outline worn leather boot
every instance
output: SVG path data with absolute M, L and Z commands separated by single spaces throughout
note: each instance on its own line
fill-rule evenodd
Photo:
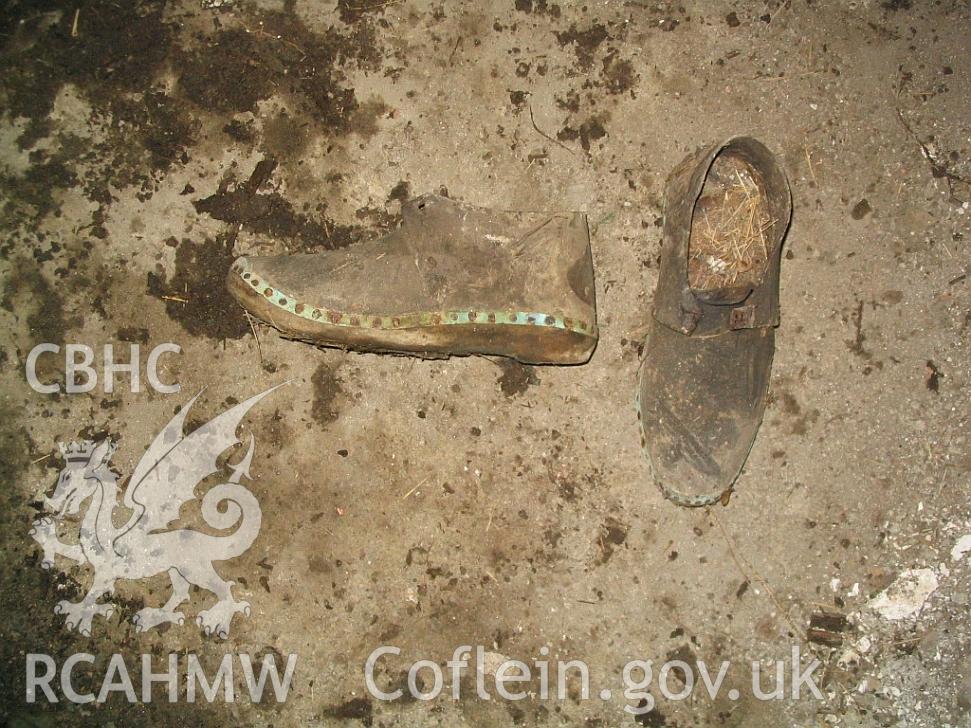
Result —
M 726 500 L 753 444 L 762 419 L 774 350 L 774 329 L 779 323 L 779 274 L 781 246 L 791 218 L 791 194 L 786 176 L 773 154 L 761 143 L 748 137 L 736 137 L 693 154 L 674 170 L 667 185 L 661 259 L 651 324 L 641 368 L 637 406 L 642 429 L 641 443 L 664 496 L 682 506 L 703 506 Z
M 581 213 L 544 213 L 498 212 L 459 203 L 438 195 L 424 195 L 403 205 L 401 226 L 386 237 L 339 250 L 300 255 L 238 258 L 228 274 L 228 289 L 249 313 L 279 329 L 285 336 L 325 346 L 429 356 L 495 354 L 537 364 L 579 364 L 588 361 L 597 343 L 594 279 L 586 216 Z

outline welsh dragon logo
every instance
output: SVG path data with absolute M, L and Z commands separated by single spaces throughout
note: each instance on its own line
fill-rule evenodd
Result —
M 246 413 L 277 386 L 241 402 L 185 436 L 182 427 L 197 394 L 169 422 L 140 459 L 124 491 L 123 505 L 131 514 L 121 528 L 114 526 L 119 487 L 109 464 L 115 445 L 108 439 L 96 443 L 86 440 L 59 446 L 65 463 L 52 496 L 43 499 L 49 514 L 35 520 L 29 533 L 43 548 L 42 568 L 53 569 L 58 555 L 82 564 L 88 561 L 94 569 L 93 584 L 81 602 L 60 601 L 53 610 L 66 616 L 65 628 L 90 636 L 94 616 L 110 617 L 115 606 L 98 601 L 113 592 L 117 579 L 142 580 L 167 571 L 172 585 L 172 595 L 162 607 L 144 607 L 132 617 L 139 633 L 167 623 L 183 624 L 185 616 L 177 609 L 188 597 L 190 584 L 212 592 L 218 598 L 214 606 L 199 613 L 196 620 L 207 635 L 228 638 L 233 617 L 238 613 L 249 614 L 249 603 L 233 598 L 233 582 L 222 579 L 212 562 L 232 559 L 248 550 L 259 533 L 262 515 L 258 500 L 239 481 L 248 477 L 256 440 L 251 434 L 246 454 L 231 466 L 228 481 L 211 487 L 200 500 L 201 518 L 213 529 L 224 530 L 236 527 L 230 535 L 213 535 L 186 528 L 167 530 L 179 517 L 182 506 L 197 499 L 195 492 L 198 483 L 222 469 L 216 460 L 229 448 L 239 443 L 235 430 Z M 64 543 L 58 539 L 57 526 L 67 516 L 77 515 L 87 501 L 89 506 L 83 513 L 76 543 Z

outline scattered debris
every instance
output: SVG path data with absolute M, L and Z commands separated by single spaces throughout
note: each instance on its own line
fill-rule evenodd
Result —
M 861 220 L 872 212 L 872 208 L 867 199 L 863 198 L 851 209 L 851 217 L 855 220 Z
M 925 382 L 927 389 L 935 393 L 939 393 L 939 387 L 940 379 L 944 376 L 940 371 L 933 361 L 929 360 L 926 363 L 926 369 Z
M 937 576 L 933 570 L 928 568 L 905 570 L 887 589 L 886 589 L 869 602 L 868 606 L 887 620 L 896 621 L 909 618 L 918 614 L 930 596 L 937 590 L 939 583 Z
M 971 534 L 967 534 L 958 539 L 951 551 L 951 557 L 952 561 L 961 561 L 971 550 Z
M 843 642 L 843 633 L 848 629 L 849 624 L 845 616 L 841 613 L 825 609 L 821 609 L 811 614 L 809 627 L 807 631 L 807 640 L 818 644 L 822 644 L 832 647 L 840 647 Z
M 503 654 L 493 651 L 484 651 L 482 660 L 483 674 L 486 676 L 494 677 L 500 667 L 510 659 Z
M 873 643 L 869 636 L 862 636 L 852 645 L 846 648 L 838 659 L 837 664 L 844 669 L 855 666 L 859 664 L 863 655 L 868 653 L 872 647 Z
M 530 385 L 537 385 L 540 381 L 533 367 L 522 364 L 515 360 L 503 358 L 496 363 L 502 371 L 502 375 L 497 380 L 505 397 L 512 397 L 524 394 Z
M 971 186 L 971 181 L 953 172 L 948 164 L 939 158 L 939 154 L 933 145 L 933 139 L 922 140 L 916 133 L 903 115 L 902 111 L 898 107 L 897 112 L 898 119 L 905 130 L 918 143 L 922 155 L 929 164 L 933 178 L 937 179 L 944 178 L 948 184 L 949 193 L 953 194 L 953 184 L 956 182 L 964 185 Z

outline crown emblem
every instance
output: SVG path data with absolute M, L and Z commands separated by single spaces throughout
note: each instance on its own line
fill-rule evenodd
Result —
M 67 443 L 59 443 L 60 452 L 66 463 L 88 463 L 95 448 L 95 442 L 88 440 L 82 441 L 74 441 Z

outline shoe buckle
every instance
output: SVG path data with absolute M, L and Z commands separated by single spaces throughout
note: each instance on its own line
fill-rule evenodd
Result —
M 729 327 L 733 330 L 754 328 L 755 322 L 756 307 L 753 305 L 735 307 L 730 313 Z

